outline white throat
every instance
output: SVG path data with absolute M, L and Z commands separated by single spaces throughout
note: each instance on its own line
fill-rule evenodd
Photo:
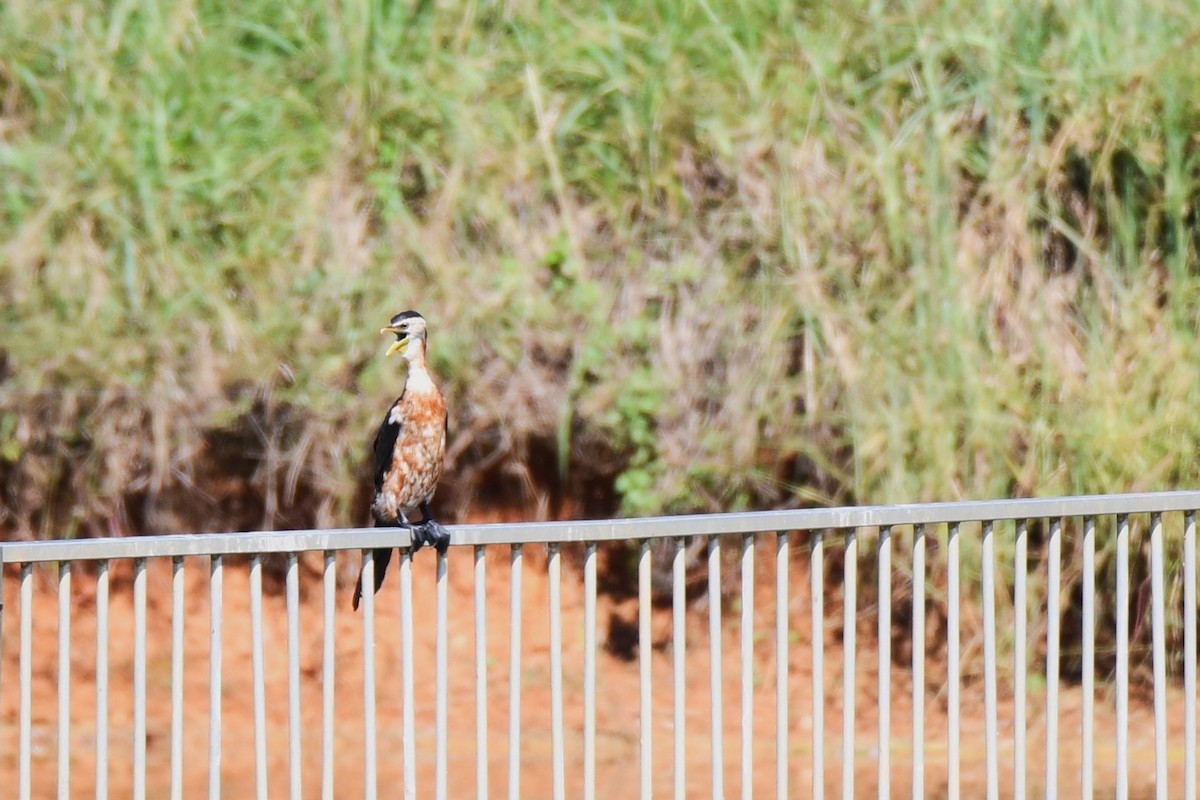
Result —
M 424 363 L 413 362 L 409 362 L 408 373 L 406 381 L 406 391 L 411 391 L 416 393 L 429 392 L 433 391 L 435 387 L 431 376 Z
M 424 341 L 416 339 L 409 346 L 404 354 L 405 358 L 408 363 L 408 373 L 406 381 L 406 389 L 417 393 L 433 391 L 435 387 L 425 362 L 425 350 Z

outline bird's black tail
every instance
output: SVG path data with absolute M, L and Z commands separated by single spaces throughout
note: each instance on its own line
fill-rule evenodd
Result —
M 379 548 L 373 550 L 374 578 L 374 592 L 378 592 L 383 583 L 387 567 L 392 556 L 393 548 Z M 360 570 L 352 602 L 353 608 L 357 611 L 363 591 L 362 580 L 362 574 Z

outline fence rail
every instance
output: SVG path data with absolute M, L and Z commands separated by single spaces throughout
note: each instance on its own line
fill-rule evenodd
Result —
M 375 672 L 398 636 L 392 627 L 377 633 L 377 610 L 390 610 L 392 589 L 362 597 L 356 671 L 361 678 L 361 765 L 353 783 L 368 800 L 376 797 L 380 767 L 398 770 L 405 798 L 417 797 L 418 753 L 432 745 L 432 786 L 423 793 L 440 799 L 467 791 L 458 771 L 464 736 L 450 740 L 450 657 L 471 659 L 474 674 L 473 787 L 480 798 L 503 786 L 509 796 L 595 796 L 599 782 L 625 796 L 724 794 L 732 781 L 745 799 L 767 785 L 778 795 L 823 797 L 830 786 L 848 799 L 872 790 L 855 782 L 873 773 L 874 795 L 887 799 L 900 774 L 910 772 L 912 796 L 963 796 L 965 769 L 981 776 L 977 792 L 998 799 L 1002 780 L 1015 797 L 1027 797 L 1030 779 L 1054 797 L 1067 779 L 1083 798 L 1148 790 L 1165 799 L 1168 775 L 1181 760 L 1184 796 L 1196 798 L 1196 594 L 1195 517 L 1200 491 L 701 515 L 622 520 L 450 526 L 452 551 L 471 553 L 473 649 L 451 640 L 450 556 L 436 555 L 432 602 L 414 603 L 414 560 L 405 549 L 399 560 L 399 687 Z M 189 778 L 184 765 L 204 761 L 209 798 L 235 794 L 223 769 L 226 678 L 241 679 L 245 664 L 224 661 L 227 556 L 248 557 L 251 707 L 255 798 L 267 798 L 277 761 L 286 763 L 288 796 L 301 798 L 305 775 L 301 661 L 302 609 L 300 555 L 321 552 L 320 716 L 320 797 L 341 796 L 338 754 L 346 752 L 337 685 L 349 665 L 338 629 L 351 612 L 338 590 L 336 551 L 362 550 L 364 585 L 372 585 L 374 548 L 410 546 L 406 530 L 346 529 L 2 543 L 0 547 L 0 600 L 17 577 L 17 618 L 0 604 L 0 779 L 13 772 L 19 798 L 72 796 L 72 780 L 80 785 L 78 725 L 94 725 L 95 775 L 85 784 L 99 798 L 108 797 L 114 744 L 131 745 L 131 796 L 146 798 L 149 761 L 161 747 L 148 736 L 148 568 L 170 563 L 169 668 L 151 682 L 166 685 L 170 714 L 164 789 L 179 799 Z M 624 666 L 598 657 L 598 544 L 640 540 L 636 553 L 637 729 L 628 731 L 633 748 L 597 761 L 598 676 Z M 187 559 L 207 558 L 207 757 L 185 747 L 185 678 L 198 670 L 185 653 Z M 1153 682 L 1152 732 L 1132 719 L 1129 699 L 1130 611 L 1145 595 L 1131 596 L 1130 541 L 1143 526 L 1147 531 Z M 545 780 L 521 793 L 530 754 L 522 710 L 528 617 L 546 613 L 550 744 Z M 1097 522 L 1114 531 L 1115 585 L 1099 589 L 1116 610 L 1115 667 L 1099 700 L 1115 706 L 1114 757 L 1097 765 Z M 53 673 L 57 700 L 54 721 L 34 719 L 34 566 L 57 562 L 57 632 Z M 1183 756 L 1168 749 L 1168 655 L 1167 606 L 1181 601 L 1167 597 L 1164 515 L 1181 518 L 1172 564 L 1182 561 Z M 113 673 L 112 571 L 117 563 L 132 568 L 132 731 L 114 730 L 109 719 Z M 1079 727 L 1061 731 L 1063 541 L 1068 528 L 1080 531 L 1074 540 L 1081 596 L 1078 654 Z M 1043 749 L 1030 749 L 1029 532 L 1045 521 L 1044 551 L 1045 689 L 1037 704 Z M 263 643 L 280 615 L 264 607 L 263 564 L 270 555 L 283 556 L 287 725 L 272 727 L 266 664 L 276 656 Z M 704 543 L 707 596 L 708 693 L 697 707 L 689 672 L 688 543 Z M 499 622 L 488 588 L 487 550 L 509 547 L 506 704 L 493 699 L 488 629 Z M 963 539 L 977 553 L 983 674 L 963 681 Z M 564 662 L 564 589 L 564 545 L 579 553 L 583 628 L 578 679 L 563 682 L 577 662 Z M 72 618 L 95 626 L 95 709 L 82 709 L 70 694 L 79 670 Z M 927 600 L 945 608 L 945 680 L 937 686 L 926 685 Z M 657 654 L 654 633 L 655 558 L 669 558 L 670 635 Z M 963 752 L 963 687 L 983 689 L 983 753 Z M 826 647 L 827 605 L 841 610 L 841 693 L 830 692 Z M 534 544 L 545 544 L 546 595 L 526 603 L 524 554 Z M 400 749 L 379 746 L 377 703 L 397 698 L 401 713 Z M 697 770 L 691 710 L 707 705 L 707 786 Z M 415 673 L 417 627 L 433 623 L 433 679 Z M 928 730 L 927 699 L 945 689 L 945 739 L 936 747 Z M 94 562 L 96 592 L 77 604 L 71 583 L 78 562 Z M 1143 745 L 1154 750 L 1149 785 L 1133 784 L 1129 755 Z M 858 640 L 875 647 L 876 696 L 863 692 Z M 874 606 L 859 608 L 859 564 L 873 551 Z M 755 747 L 762 720 L 754 707 L 766 697 L 773 701 L 773 748 Z M 736 630 L 738 694 L 726 697 L 724 646 Z M 862 752 L 862 706 L 874 702 L 875 750 Z M 840 696 L 841 746 L 831 748 L 824 716 Z M 1063 741 L 1079 744 L 1078 775 L 1059 774 Z M 791 580 L 807 579 L 808 622 L 795 613 Z M 944 557 L 945 586 L 929 586 L 929 545 Z M 910 584 L 912 601 L 898 621 L 892 603 L 895 581 Z M 898 628 L 907 632 L 912 664 L 897 664 L 891 648 Z M 417 725 L 415 708 L 433 693 L 432 735 Z M 493 739 L 505 743 L 504 784 L 494 782 Z M 802 666 L 810 673 L 806 708 L 793 705 Z M 827 546 L 842 544 L 841 579 L 833 582 Z M 493 703 L 507 711 L 506 738 L 488 723 Z M 6 660 L 15 634 L 17 654 L 17 702 Z M 892 713 L 911 710 L 912 732 L 893 730 Z M 724 568 L 740 589 L 726 616 Z M 877 634 L 863 639 L 858 619 L 874 612 Z M 284 755 L 271 756 L 269 740 L 287 739 Z M 15 706 L 16 747 L 4 734 Z M 773 580 L 759 587 L 759 565 L 774 569 Z M 996 556 L 999 537 L 1012 552 L 1005 565 Z M 734 728 L 738 746 L 728 754 L 724 737 Z M 56 770 L 34 770 L 53 751 Z M 671 743 L 663 759 L 656 744 L 666 735 Z M 567 764 L 568 742 L 582 757 Z M 912 682 L 904 699 L 899 672 Z M 48 729 L 35 751 L 34 730 Z M 792 641 L 806 628 L 807 648 Z M 723 712 L 737 704 L 737 724 Z M 1011 589 L 996 576 L 1012 573 Z

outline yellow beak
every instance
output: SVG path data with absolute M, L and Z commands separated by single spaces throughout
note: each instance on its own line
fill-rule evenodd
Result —
M 399 340 L 392 343 L 386 352 L 385 356 L 389 356 L 397 352 L 403 354 L 407 346 L 409 340 L 407 338 Z

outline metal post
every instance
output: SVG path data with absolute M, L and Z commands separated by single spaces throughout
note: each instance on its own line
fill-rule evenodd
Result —
M 1014 574 L 1014 676 L 1015 680 L 1014 695 L 1014 800 L 1026 800 L 1026 697 L 1028 662 L 1027 645 L 1027 522 L 1021 519 L 1017 524 L 1015 541 Z
M 447 794 L 448 764 L 448 567 L 448 554 L 444 551 L 438 551 L 436 563 L 436 623 L 435 654 L 436 665 L 435 682 L 435 797 L 439 800 L 446 800 Z
M 673 573 L 673 601 L 672 605 L 673 623 L 672 653 L 673 659 L 673 785 L 675 800 L 684 800 L 686 791 L 685 745 L 686 721 L 685 713 L 686 705 L 685 663 L 686 645 L 686 610 L 685 539 L 679 537 L 675 542 L 672 567 Z
M 476 715 L 476 795 L 479 800 L 484 800 L 488 795 L 488 752 L 486 609 L 487 603 L 486 576 L 486 551 L 484 546 L 477 544 L 474 548 L 474 601 L 475 623 L 475 693 Z
M 522 676 L 521 665 L 522 580 L 522 545 L 513 545 L 511 554 L 510 577 L 510 644 L 509 693 L 508 770 L 508 800 L 520 800 L 520 744 L 521 726 L 520 721 L 521 685 Z
M 710 690 L 711 790 L 714 800 L 724 797 L 724 782 L 723 773 L 724 759 L 723 736 L 722 658 L 721 581 L 721 546 L 719 537 L 708 538 L 708 583 L 710 670 Z
M 146 604 L 146 559 L 139 558 L 134 561 L 134 617 L 135 621 L 134 664 L 134 715 L 133 794 L 134 800 L 144 800 L 146 789 Z
M 4 683 L 3 679 L 4 645 L 6 637 L 4 635 L 5 604 L 4 583 L 4 564 L 7 563 L 4 559 L 3 550 L 3 545 L 0 543 L 0 697 L 3 697 Z
M 997 663 L 995 592 L 995 542 L 993 521 L 984 521 L 982 535 L 982 582 L 984 625 L 985 718 L 985 735 L 986 791 L 988 800 L 998 800 L 998 748 L 997 697 Z
M 375 660 L 374 649 L 374 557 L 372 548 L 362 550 L 362 564 L 360 578 L 363 591 L 361 597 L 362 627 L 363 717 L 363 754 L 364 800 L 375 800 L 377 795 L 376 724 Z
M 260 554 L 253 554 L 251 561 L 249 578 L 250 598 L 252 679 L 253 689 L 253 717 L 255 773 L 255 789 L 257 800 L 267 800 L 267 782 L 264 663 L 262 613 L 262 560 Z
M 1059 712 L 1058 705 L 1059 683 L 1060 617 L 1060 580 L 1063 520 L 1054 519 L 1051 524 L 1048 560 L 1047 602 L 1048 607 L 1047 632 L 1046 745 L 1045 785 L 1048 800 L 1058 797 L 1058 734 Z
M 1155 800 L 1164 800 L 1168 797 L 1167 786 L 1167 736 L 1165 622 L 1165 605 L 1163 527 L 1161 514 L 1153 514 L 1151 525 L 1153 661 L 1154 687 L 1155 775 Z
M 221 743 L 222 725 L 221 717 L 222 687 L 222 630 L 223 578 L 222 555 L 210 556 L 210 637 L 209 722 L 209 800 L 221 800 Z
M 96 800 L 107 800 L 108 767 L 108 643 L 109 583 L 109 561 L 102 560 L 98 563 L 96 597 L 97 629 L 96 686 L 95 794 Z
M 652 791 L 652 723 L 651 686 L 651 610 L 652 569 L 650 540 L 643 540 L 640 545 L 638 573 L 639 687 L 639 797 L 643 800 L 650 798 Z M 589 549 L 589 558 L 594 558 L 594 542 Z M 585 788 L 594 786 L 592 782 L 585 781 Z M 594 601 L 593 588 L 588 592 Z M 594 562 L 591 576 L 594 581 Z M 585 620 L 585 630 L 591 630 L 588 626 Z M 590 754 L 594 760 L 594 750 Z
M 559 547 L 556 542 L 547 545 L 548 555 L 547 564 L 549 603 L 550 679 L 551 709 L 552 787 L 554 800 L 565 800 L 564 748 L 561 639 L 561 568 Z
M 948 562 L 947 603 L 947 661 L 948 751 L 948 782 L 947 791 L 949 800 L 960 800 L 960 712 L 961 708 L 960 695 L 961 676 L 960 665 L 960 594 L 959 523 L 950 523 L 948 534 L 947 558 Z
M 402 724 L 403 791 L 405 800 L 416 800 L 415 716 L 413 644 L 414 640 L 412 580 L 412 549 L 405 548 L 400 550 L 399 574 L 401 599 L 400 606 L 401 622 Z
M 57 791 L 59 800 L 68 800 L 70 796 L 70 612 L 71 592 L 71 562 L 62 560 L 59 564 L 58 608 L 58 733 Z
M 856 669 L 855 664 L 857 609 L 857 529 L 850 529 L 847 533 L 844 556 L 843 644 L 843 671 L 842 675 L 843 707 L 842 746 L 842 800 L 854 800 L 856 740 L 855 733 Z
M 1184 635 L 1185 687 L 1185 785 L 1184 796 L 1190 800 L 1195 800 L 1197 793 L 1197 770 L 1196 759 L 1197 737 L 1197 704 L 1196 649 L 1197 643 L 1196 544 L 1195 513 L 1190 511 L 1185 514 L 1184 547 Z
M 750 800 L 753 794 L 753 695 L 754 671 L 753 667 L 754 569 L 754 544 L 753 535 L 747 534 L 741 538 L 741 622 L 740 626 L 741 650 L 740 672 L 741 686 L 741 797 L 745 800 Z
M 18 795 L 21 800 L 31 800 L 31 749 L 32 639 L 32 564 L 24 562 L 21 566 L 20 605 L 19 700 L 18 745 Z
M 596 664 L 596 604 L 597 582 L 597 548 L 595 542 L 588 542 L 585 547 L 584 572 L 584 723 L 583 740 L 584 752 L 583 775 L 583 790 L 584 800 L 594 800 L 595 794 Z M 641 612 L 639 591 L 639 623 Z
M 291 800 L 302 800 L 300 679 L 299 660 L 299 590 L 298 557 L 295 552 L 286 554 L 286 600 L 288 625 L 287 632 L 289 747 L 289 792 Z
M 1129 764 L 1129 717 L 1128 713 L 1129 685 L 1129 609 L 1130 595 L 1129 550 L 1130 527 L 1128 515 L 1121 514 L 1116 521 L 1118 526 L 1116 556 L 1117 575 L 1116 618 L 1116 784 L 1115 791 L 1117 800 L 1128 800 L 1129 794 L 1128 768 Z
M 912 727 L 913 749 L 912 782 L 912 797 L 916 800 L 921 800 L 924 796 L 925 680 L 925 574 L 926 546 L 924 525 L 918 525 L 914 527 L 912 596 L 913 600 L 912 638 L 913 644 L 912 663 L 913 681 L 912 694 L 913 712 Z
M 184 631 L 184 596 L 185 584 L 184 559 L 180 556 L 175 556 L 172 561 L 172 654 L 171 677 L 172 696 L 171 707 L 172 711 L 171 724 L 171 800 L 182 800 L 183 790 L 183 720 L 184 716 L 183 695 Z
M 1084 522 L 1083 548 L 1082 625 L 1082 704 L 1081 725 L 1082 747 L 1081 772 L 1081 797 L 1085 800 L 1092 800 L 1094 796 L 1094 714 L 1095 690 L 1095 517 L 1085 517 Z
M 334 800 L 334 778 L 335 772 L 334 749 L 336 667 L 335 650 L 336 619 L 335 614 L 336 588 L 336 559 L 334 551 L 324 551 L 323 585 L 322 678 L 322 785 L 321 794 L 322 800 Z
M 823 533 L 815 530 L 810 541 L 810 610 L 812 635 L 811 642 L 811 688 L 813 729 L 812 734 L 812 773 L 811 796 L 816 800 L 824 800 L 824 704 L 825 700 L 823 639 L 824 635 L 823 586 L 824 563 L 823 558 Z
M 891 605 L 891 527 L 885 526 L 879 530 L 877 621 L 878 628 L 877 657 L 878 701 L 878 736 L 877 795 L 880 800 L 887 800 L 890 796 L 890 727 Z
M 789 533 L 779 532 L 776 541 L 776 765 L 776 793 L 779 800 L 786 800 L 789 794 L 789 637 L 790 632 L 789 619 L 790 602 L 789 591 Z

